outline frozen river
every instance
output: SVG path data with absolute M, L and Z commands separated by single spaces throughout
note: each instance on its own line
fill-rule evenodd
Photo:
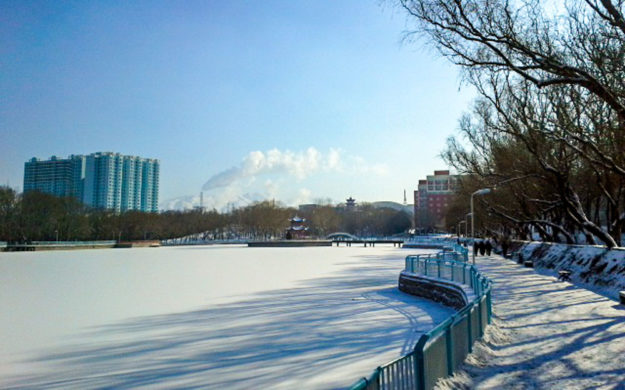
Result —
M 0 253 L 0 388 L 170 388 L 174 387 L 228 389 L 273 388 L 277 389 L 346 387 L 378 366 L 409 351 L 421 334 L 451 315 L 451 309 L 397 291 L 397 279 L 406 255 L 425 251 L 389 247 L 251 248 L 240 246 L 198 246 L 131 249 L 114 249 L 18 253 Z

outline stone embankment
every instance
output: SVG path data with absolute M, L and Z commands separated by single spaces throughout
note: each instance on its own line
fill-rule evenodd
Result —
M 402 272 L 399 278 L 398 287 L 400 291 L 425 298 L 429 300 L 437 302 L 455 309 L 460 310 L 469 304 L 470 300 L 465 291 L 461 286 L 455 283 L 433 278 L 426 276 Z

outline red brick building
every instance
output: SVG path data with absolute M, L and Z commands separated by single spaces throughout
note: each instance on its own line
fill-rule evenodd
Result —
M 447 209 L 456 191 L 459 175 L 451 175 L 449 170 L 436 170 L 433 175 L 428 175 L 425 180 L 419 180 L 418 184 L 418 188 L 414 193 L 414 209 L 415 227 L 417 232 L 444 228 L 445 224 L 445 216 Z

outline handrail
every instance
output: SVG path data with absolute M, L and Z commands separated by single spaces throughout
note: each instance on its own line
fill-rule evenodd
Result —
M 471 287 L 474 293 L 475 298 L 449 318 L 421 336 L 412 352 L 376 368 L 370 376 L 359 380 L 351 386 L 351 390 L 374 390 L 414 388 L 420 390 L 432 389 L 438 379 L 452 374 L 472 350 L 472 344 L 482 336 L 487 325 L 491 323 L 492 313 L 492 305 L 491 296 L 492 282 L 481 274 L 475 266 L 468 263 L 468 250 L 460 245 L 454 244 L 440 252 L 433 254 L 406 256 L 404 273 L 425 275 Z

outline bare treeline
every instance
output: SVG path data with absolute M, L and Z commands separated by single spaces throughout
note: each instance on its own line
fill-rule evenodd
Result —
M 206 239 L 260 239 L 283 238 L 290 219 L 296 215 L 307 218 L 311 237 L 323 237 L 332 232 L 343 231 L 358 235 L 390 235 L 403 232 L 411 227 L 411 218 L 406 213 L 387 208 L 376 208 L 366 204 L 359 206 L 355 212 L 348 212 L 342 207 L 328 204 L 315 207 L 305 212 L 270 201 L 259 202 L 245 207 L 237 208 L 224 212 L 195 210 L 148 213 L 133 211 L 121 213 L 90 209 L 71 197 L 61 198 L 38 192 L 19 194 L 9 188 L 0 186 L 0 241 L 19 242 L 29 241 L 118 240 L 167 239 L 199 234 Z
M 485 187 L 496 188 L 491 194 L 477 198 L 476 222 L 482 230 L 528 238 L 530 230 L 539 233 L 545 241 L 601 243 L 611 247 L 620 245 L 625 213 L 625 21 L 623 14 L 623 1 L 598 0 L 545 2 L 536 0 L 401 0 L 400 4 L 416 24 L 413 34 L 426 37 L 443 55 L 461 68 L 466 81 L 475 87 L 479 93 L 471 112 L 460 119 L 461 138 L 450 138 L 443 157 L 463 175 L 462 190 L 447 219 L 450 226 L 463 219 L 470 194 L 477 189 Z

